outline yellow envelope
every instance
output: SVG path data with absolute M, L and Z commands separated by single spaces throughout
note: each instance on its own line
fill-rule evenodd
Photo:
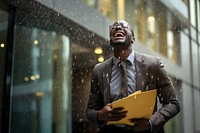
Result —
M 109 121 L 108 120 L 107 125 L 114 124 L 121 124 L 134 125 L 133 123 L 129 121 L 129 120 L 133 118 L 137 118 L 150 119 L 151 116 L 153 112 L 156 100 L 156 94 L 157 90 L 155 89 L 156 90 L 144 91 L 145 92 L 138 91 L 130 95 L 129 96 L 119 100 L 113 102 L 112 104 L 112 108 L 123 107 L 124 107 L 124 110 L 128 111 L 127 116 L 124 118 L 118 121 Z

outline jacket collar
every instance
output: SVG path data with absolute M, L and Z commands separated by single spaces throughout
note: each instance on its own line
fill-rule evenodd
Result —
M 146 68 L 144 56 L 142 54 L 135 52 L 135 62 L 136 78 L 136 90 L 143 90 L 145 89 L 146 79 L 147 68 Z
M 144 61 L 144 58 L 140 53 L 136 52 L 135 53 L 135 60 L 141 63 L 145 62 Z

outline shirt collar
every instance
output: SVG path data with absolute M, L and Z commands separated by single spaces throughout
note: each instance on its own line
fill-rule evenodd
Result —
M 126 60 L 131 61 L 129 62 L 133 65 L 134 64 L 134 60 L 135 56 L 134 50 L 132 50 L 132 51 Z M 113 55 L 113 60 L 114 66 L 117 66 L 119 64 L 120 60 L 114 56 Z

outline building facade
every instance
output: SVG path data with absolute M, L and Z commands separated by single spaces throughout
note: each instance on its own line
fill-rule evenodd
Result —
M 178 93 L 181 107 L 181 112 L 164 126 L 167 133 L 200 133 L 200 46 L 200 0 L 28 0 L 0 0 L 0 108 L 0 133 L 73 133 L 92 133 L 96 132 L 97 128 L 87 121 L 85 114 L 86 106 L 89 94 L 91 76 L 94 65 L 107 59 L 112 56 L 112 49 L 109 45 L 109 31 L 108 27 L 116 20 L 123 19 L 130 23 L 134 30 L 136 41 L 133 45 L 135 51 L 160 57 L 165 65 L 167 71 Z

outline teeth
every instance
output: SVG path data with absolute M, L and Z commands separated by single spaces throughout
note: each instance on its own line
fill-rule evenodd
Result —
M 118 37 L 120 36 L 123 37 L 124 36 L 123 33 L 117 33 L 116 32 L 115 37 L 119 36 Z

